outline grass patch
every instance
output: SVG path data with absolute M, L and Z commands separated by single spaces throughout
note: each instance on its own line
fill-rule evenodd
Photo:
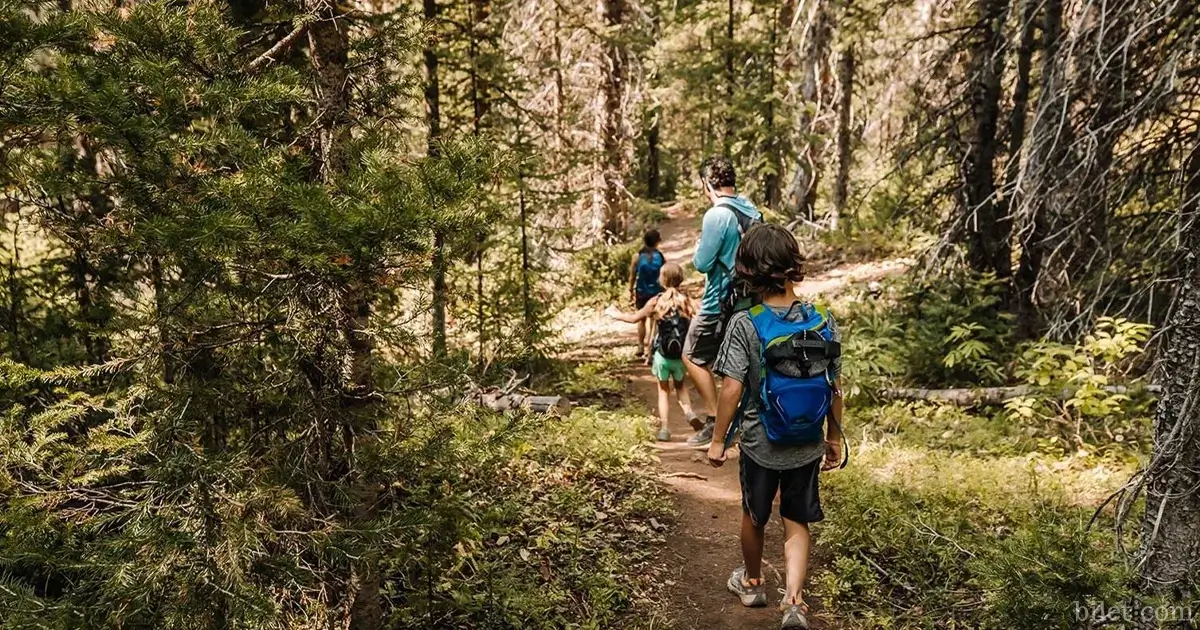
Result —
M 827 520 L 817 530 L 820 548 L 832 558 L 813 576 L 813 588 L 824 597 L 831 615 L 847 628 L 1075 628 L 1075 604 L 1126 601 L 1128 576 L 1106 514 L 1089 531 L 1088 524 L 1096 507 L 1131 475 L 1134 466 L 1120 458 L 1040 448 L 1046 445 L 1002 417 L 975 415 L 954 407 L 924 403 L 899 403 L 853 411 L 863 422 L 851 432 L 861 437 L 847 469 L 827 476 L 823 491 Z

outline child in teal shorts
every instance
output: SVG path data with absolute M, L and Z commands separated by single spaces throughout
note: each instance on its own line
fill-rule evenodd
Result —
M 695 308 L 690 298 L 679 290 L 683 279 L 682 267 L 674 263 L 667 263 L 662 266 L 659 276 L 659 282 L 664 289 L 663 293 L 651 298 L 634 314 L 623 313 L 611 306 L 605 313 L 618 320 L 630 323 L 649 321 L 651 325 L 650 336 L 653 341 L 653 353 L 650 370 L 658 383 L 658 405 L 659 429 L 656 436 L 659 441 L 670 441 L 670 435 L 667 424 L 670 405 L 670 394 L 673 385 L 680 406 L 688 423 L 696 423 L 698 419 L 693 411 L 688 393 L 685 387 L 685 369 L 682 357 L 683 345 L 691 319 L 695 314 Z

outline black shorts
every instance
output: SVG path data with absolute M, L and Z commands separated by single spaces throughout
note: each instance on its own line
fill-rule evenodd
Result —
M 814 523 L 824 520 L 820 503 L 818 481 L 821 463 L 821 458 L 801 468 L 779 471 L 762 467 L 744 454 L 739 459 L 743 509 L 758 527 L 765 526 L 771 515 L 773 502 L 777 493 L 780 498 L 780 516 L 798 523 Z
M 710 366 L 716 359 L 723 340 L 725 325 L 723 318 L 718 314 L 705 314 L 701 313 L 692 319 L 684 342 L 683 353 L 692 363 L 702 366 Z
M 655 297 L 660 294 L 644 294 L 637 293 L 635 296 L 635 308 L 639 310 L 642 309 L 649 300 Z

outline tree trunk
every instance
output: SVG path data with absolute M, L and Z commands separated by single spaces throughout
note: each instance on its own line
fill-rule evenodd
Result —
M 647 145 L 646 184 L 647 188 L 646 193 L 647 197 L 652 200 L 659 200 L 662 194 L 660 179 L 660 151 L 659 147 L 660 137 L 660 110 L 655 104 L 647 112 L 650 123 L 646 133 Z M 657 77 L 652 74 L 651 81 Z
M 823 114 L 829 90 L 828 59 L 832 27 L 828 0 L 814 0 L 806 27 L 806 37 L 800 38 L 806 43 L 801 58 L 801 78 L 798 95 L 796 128 L 799 135 L 796 168 L 789 193 L 790 210 L 793 217 L 814 220 L 814 210 L 827 131 Z
M 624 125 L 622 103 L 625 80 L 625 73 L 620 31 L 624 17 L 624 0 L 602 0 L 603 21 L 607 27 L 606 60 L 608 64 L 603 81 L 603 99 L 601 128 L 602 150 L 602 185 L 603 229 L 606 240 L 613 241 L 625 240 L 627 227 L 627 205 L 623 190 L 623 178 L 625 166 L 623 141 Z
M 978 36 L 971 50 L 969 66 L 971 70 L 970 95 L 972 126 L 969 146 L 962 164 L 962 202 L 967 234 L 968 262 L 976 272 L 993 272 L 999 279 L 1011 276 L 1010 230 L 1008 222 L 1001 216 L 995 197 L 994 162 L 997 150 L 997 133 L 1005 55 L 1003 26 L 1008 0 L 977 0 Z
M 524 342 L 527 350 L 532 347 L 534 340 L 534 332 L 536 324 L 534 320 L 531 293 L 530 263 L 527 231 L 528 225 L 528 212 L 523 169 L 518 165 L 517 174 L 518 196 L 520 225 L 521 269 Z M 532 373 L 532 360 L 528 370 Z
M 1080 226 L 1078 249 L 1090 259 L 1098 252 L 1106 252 L 1112 244 L 1108 228 L 1110 214 L 1107 179 L 1112 166 L 1117 143 L 1126 126 L 1115 124 L 1126 110 L 1125 98 L 1129 94 L 1127 66 L 1129 55 L 1125 38 L 1128 29 L 1130 6 L 1120 3 L 1098 6 L 1087 3 L 1084 8 L 1083 45 L 1079 46 L 1077 54 L 1082 71 L 1083 94 L 1079 98 L 1087 103 L 1086 132 L 1078 137 L 1091 140 L 1086 149 L 1082 177 L 1077 177 Z
M 1154 440 L 1149 464 L 1146 469 L 1146 501 L 1138 566 L 1142 591 L 1148 595 L 1156 595 L 1179 601 L 1193 596 L 1200 581 L 1200 537 L 1196 534 L 1200 519 L 1200 142 L 1199 138 L 1183 171 L 1185 179 L 1183 213 L 1187 220 L 1183 244 L 1187 253 L 1186 271 L 1170 321 L 1168 338 L 1163 347 L 1157 370 L 1162 390 L 1153 425 Z
M 725 112 L 723 136 L 723 148 L 725 155 L 729 155 L 733 144 L 735 121 L 735 105 L 734 101 L 736 81 L 735 44 L 735 21 L 736 17 L 734 0 L 728 0 L 726 37 L 724 54 L 725 78 Z
M 347 131 L 346 124 L 350 96 L 347 66 L 348 44 L 343 10 L 332 0 L 309 0 L 308 8 L 317 18 L 308 31 L 312 65 L 316 78 L 317 111 L 314 122 L 315 134 L 310 153 L 314 174 L 320 182 L 331 182 L 344 165 L 341 151 Z
M 435 357 L 445 357 L 447 348 L 446 321 L 446 301 L 447 297 L 446 272 L 446 252 L 445 235 L 439 230 L 435 230 L 433 239 L 431 304 L 432 318 L 432 352 Z M 436 37 L 428 37 L 425 43 L 423 54 L 426 78 L 424 90 L 424 98 L 428 130 L 427 143 L 427 154 L 432 158 L 440 153 L 439 143 L 441 138 L 440 123 L 440 96 L 438 67 L 439 61 L 436 48 Z M 427 24 L 433 26 L 437 20 L 438 8 L 436 0 L 423 0 L 423 15 Z
M 1020 20 L 1020 34 L 1016 67 L 1017 71 L 1013 95 L 1013 108 L 1009 115 L 1008 128 L 1009 142 L 1007 152 L 1007 159 L 1002 193 L 1010 219 L 1017 214 L 1017 180 L 1020 174 L 1021 154 L 1024 142 L 1029 97 L 1031 86 L 1030 78 L 1037 12 L 1040 5 L 1040 0 L 1025 0 Z
M 472 104 L 472 115 L 473 131 L 475 135 L 479 135 L 483 128 L 484 118 L 490 109 L 489 90 L 489 83 L 486 76 L 480 70 L 482 30 L 490 13 L 490 0 L 473 0 L 472 9 L 472 26 L 469 46 L 470 76 L 470 85 Z M 426 0 L 427 5 L 437 0 Z
M 853 46 L 847 45 L 839 60 L 838 73 L 839 90 L 838 121 L 836 140 L 836 149 L 838 162 L 833 194 L 833 212 L 830 218 L 830 228 L 835 230 L 839 227 L 838 222 L 844 215 L 848 198 L 848 190 L 851 162 L 851 120 L 855 63 Z
M 1059 53 L 1062 36 L 1063 0 L 1046 0 L 1043 10 L 1041 83 L 1038 108 L 1030 132 L 1030 146 L 1025 170 L 1028 174 L 1030 195 L 1019 201 L 1024 224 L 1018 236 L 1022 248 L 1014 281 L 1017 297 L 1017 326 L 1019 337 L 1036 338 L 1042 326 L 1036 302 L 1036 289 L 1048 245 L 1046 241 L 1050 233 L 1051 214 L 1059 205 L 1059 193 L 1054 179 L 1057 165 L 1064 159 L 1071 131 L 1063 123 L 1062 118 L 1067 109 L 1069 97 L 1066 91 Z
M 24 311 L 23 284 L 19 276 L 21 266 L 19 237 L 21 226 L 20 204 L 16 200 L 0 199 L 0 208 L 4 208 L 0 215 L 0 225 L 7 226 L 8 212 L 13 212 L 15 218 L 12 235 L 11 248 L 9 254 L 7 280 L 8 289 L 7 320 L 7 327 L 10 339 L 9 347 L 13 357 L 19 362 L 27 362 L 25 347 L 22 339 L 20 322 Z
M 490 108 L 488 81 L 480 69 L 480 49 L 481 31 L 490 12 L 490 0 L 473 0 L 472 8 L 470 40 L 468 49 L 470 68 L 470 90 L 472 106 L 472 126 L 474 135 L 478 137 L 482 131 L 485 117 Z M 476 233 L 474 257 L 475 261 L 477 340 L 478 347 L 477 368 L 481 378 L 486 364 L 485 352 L 487 336 L 485 326 L 484 303 L 484 275 L 487 241 L 487 232 L 480 230 Z
M 776 105 L 777 75 L 782 71 L 786 76 L 789 56 L 786 52 L 780 54 L 778 43 L 780 33 L 786 33 L 790 30 L 795 10 L 795 0 L 785 0 L 780 7 L 776 18 L 772 23 L 769 36 L 770 63 L 769 84 L 769 97 L 766 103 L 765 119 L 768 137 L 766 149 L 768 168 L 763 178 L 764 200 L 769 208 L 780 209 L 782 201 L 782 183 L 783 163 L 781 134 L 776 121 Z
M 347 22 L 343 7 L 332 0 L 309 0 L 308 9 L 316 18 L 308 30 L 312 66 L 316 79 L 317 113 L 314 120 L 315 140 L 311 153 L 318 180 L 328 185 L 336 182 L 338 174 L 345 171 L 344 142 L 349 136 L 348 111 L 351 95 L 347 68 L 349 47 Z M 372 308 L 369 289 L 370 278 L 360 277 L 347 283 L 343 288 L 339 311 L 341 332 L 349 352 L 347 371 L 349 380 L 344 392 L 348 411 L 341 416 L 342 449 L 348 470 L 354 472 L 355 437 L 373 430 L 368 409 L 374 396 L 372 373 L 373 341 L 366 332 Z M 350 630 L 377 630 L 383 626 L 378 568 L 372 555 L 365 555 L 352 562 L 348 581 L 349 623 Z M 359 507 L 349 517 L 360 525 L 370 518 L 376 495 L 368 480 L 360 479 L 356 485 Z

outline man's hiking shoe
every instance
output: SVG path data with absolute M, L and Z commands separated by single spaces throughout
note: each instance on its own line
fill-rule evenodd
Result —
M 732 572 L 727 584 L 729 590 L 738 596 L 744 607 L 761 607 L 766 605 L 767 599 L 764 579 L 759 578 L 759 584 L 747 586 L 745 580 L 745 567 L 739 567 Z
M 707 448 L 712 442 L 715 425 L 715 422 L 709 421 L 698 432 L 687 440 L 687 446 L 694 448 Z
M 694 413 L 689 413 L 684 416 L 686 420 L 693 430 L 698 431 L 702 429 L 705 423 Z
M 666 426 L 664 426 L 657 431 L 656 437 L 657 441 L 664 442 L 670 441 L 670 434 Z
M 785 605 L 781 625 L 781 630 L 806 630 L 810 627 L 804 611 L 803 605 Z

